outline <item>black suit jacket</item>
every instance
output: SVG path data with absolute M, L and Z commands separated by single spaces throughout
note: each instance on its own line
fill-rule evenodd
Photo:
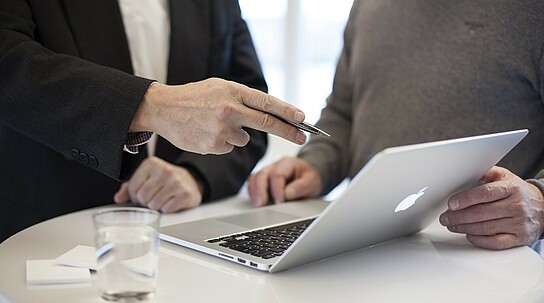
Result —
M 151 80 L 132 76 L 131 61 L 119 7 L 116 0 L 0 0 L 0 135 L 0 241 L 19 230 L 42 220 L 73 211 L 110 203 L 122 180 L 130 176 L 146 152 L 133 156 L 122 150 L 132 118 Z M 233 80 L 266 91 L 266 86 L 246 24 L 241 18 L 238 1 L 210 0 L 170 0 L 171 42 L 168 78 L 168 84 L 180 84 L 216 77 Z M 189 166 L 201 176 L 207 185 L 206 199 L 211 200 L 235 194 L 266 148 L 266 134 L 250 130 L 251 141 L 245 148 L 237 148 L 230 154 L 218 156 L 209 155 L 205 156 L 181 151 L 160 137 L 157 144 L 156 155 L 172 163 Z

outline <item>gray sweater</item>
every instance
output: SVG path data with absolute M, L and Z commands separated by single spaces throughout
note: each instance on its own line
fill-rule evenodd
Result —
M 352 178 L 374 154 L 387 147 L 525 128 L 529 129 L 529 135 L 498 164 L 529 180 L 544 191 L 544 0 L 361 0 L 354 3 L 345 32 L 344 48 L 338 63 L 333 88 L 317 126 L 330 133 L 332 138 L 312 137 L 299 156 L 316 166 L 322 175 L 324 183 L 323 194 L 327 193 L 346 177 Z

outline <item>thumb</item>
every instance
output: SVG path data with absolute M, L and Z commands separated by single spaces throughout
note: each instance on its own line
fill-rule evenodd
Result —
M 493 166 L 488 172 L 486 172 L 482 179 L 483 182 L 488 183 L 501 180 L 505 178 L 505 169 L 502 168 L 497 166 Z
M 294 200 L 303 198 L 310 197 L 312 191 L 310 182 L 308 182 L 308 180 L 303 178 L 299 178 L 290 183 L 286 186 L 284 195 L 286 200 Z
M 124 182 L 114 196 L 114 202 L 120 204 L 118 203 L 123 203 L 129 201 L 130 199 L 130 195 L 128 189 L 128 182 Z

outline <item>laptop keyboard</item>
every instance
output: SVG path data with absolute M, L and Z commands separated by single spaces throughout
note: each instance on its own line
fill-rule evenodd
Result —
M 286 249 L 293 243 L 312 222 L 315 218 L 305 220 L 296 222 L 243 233 L 207 240 L 208 243 L 216 243 L 221 246 L 258 257 L 265 259 L 270 259 L 276 257 L 281 256 Z

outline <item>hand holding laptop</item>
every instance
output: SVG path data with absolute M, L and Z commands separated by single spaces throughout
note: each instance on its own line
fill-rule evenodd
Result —
M 519 246 L 533 244 L 544 232 L 544 198 L 540 190 L 534 185 L 525 181 L 506 169 L 499 167 L 494 167 L 484 176 L 483 180 L 486 184 L 477 186 L 454 196 L 448 201 L 449 210 L 440 216 L 440 223 L 453 232 L 467 234 L 467 239 L 476 246 L 489 249 L 504 249 Z M 275 203 L 306 198 L 316 197 L 322 192 L 321 179 L 318 170 L 302 159 L 287 157 L 263 169 L 250 177 L 248 184 L 248 192 L 254 206 L 265 206 L 271 198 Z
M 512 247 L 533 244 L 544 232 L 544 198 L 541 191 L 534 185 L 525 181 L 506 169 L 499 167 L 493 167 L 482 179 L 485 184 L 475 187 L 451 197 L 448 202 L 449 210 L 440 216 L 440 222 L 452 232 L 466 234 L 469 241 L 476 246 L 489 249 L 504 249 Z

